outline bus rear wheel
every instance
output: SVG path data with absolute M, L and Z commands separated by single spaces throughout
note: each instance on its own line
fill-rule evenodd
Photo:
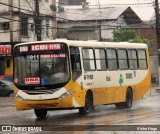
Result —
M 119 103 L 115 104 L 116 108 L 119 109 L 130 109 L 132 106 L 133 99 L 133 95 L 131 89 L 129 88 L 126 93 L 126 101 L 124 102 Z
M 116 108 L 119 109 L 124 109 L 125 108 L 125 104 L 122 102 L 123 103 L 119 103 L 115 104 Z
M 94 111 L 93 100 L 93 96 L 91 92 L 88 92 L 86 95 L 85 102 L 85 106 L 80 108 L 79 107 L 79 111 L 80 115 L 87 115 L 93 112 Z
M 45 109 L 34 109 L 35 114 L 37 117 L 38 118 L 45 118 L 47 115 L 47 110 Z
M 128 89 L 126 96 L 126 102 L 124 104 L 125 108 L 130 109 L 132 106 L 133 99 L 133 95 L 131 89 Z

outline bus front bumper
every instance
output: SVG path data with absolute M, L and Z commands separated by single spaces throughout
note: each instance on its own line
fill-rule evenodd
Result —
M 73 107 L 72 100 L 73 99 L 72 92 L 71 90 L 68 91 L 62 94 L 58 97 L 56 98 L 44 99 L 42 95 L 39 95 L 39 99 L 36 100 L 35 98 L 31 99 L 26 99 L 25 97 L 18 94 L 15 94 L 15 100 L 16 108 L 17 110 L 21 110 L 38 109 L 58 109 L 63 108 L 61 109 L 67 108 L 71 108 Z M 31 96 L 34 97 L 34 96 L 35 95 Z M 37 94 L 36 96 L 38 96 Z

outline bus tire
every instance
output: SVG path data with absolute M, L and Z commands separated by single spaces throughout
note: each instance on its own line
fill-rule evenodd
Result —
M 133 98 L 133 94 L 131 89 L 130 88 L 127 90 L 126 97 L 126 102 L 124 104 L 125 108 L 130 109 L 132 106 Z
M 124 109 L 125 108 L 125 104 L 122 102 L 120 103 L 115 104 L 116 108 L 119 109 Z
M 80 115 L 87 115 L 93 112 L 94 111 L 93 100 L 93 96 L 92 92 L 87 92 L 85 100 L 85 106 L 84 107 L 80 107 L 79 110 Z
M 34 109 L 35 114 L 37 118 L 45 118 L 47 115 L 47 110 L 45 109 Z

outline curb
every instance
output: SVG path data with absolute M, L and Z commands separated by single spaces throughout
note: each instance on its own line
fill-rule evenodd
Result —
M 159 93 L 160 93 L 160 87 L 151 87 L 150 94 L 151 95 L 155 95 Z

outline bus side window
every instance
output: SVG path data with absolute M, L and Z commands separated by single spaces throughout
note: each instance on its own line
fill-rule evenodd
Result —
M 129 50 L 128 51 L 128 56 L 129 62 L 129 66 L 131 70 L 137 70 L 138 69 L 138 65 L 137 54 L 136 49 L 131 49 Z
M 93 48 L 83 48 L 83 52 L 82 50 L 83 54 L 83 62 L 84 70 L 87 71 L 95 71 L 96 67 L 95 64 L 95 60 Z
M 72 73 L 73 81 L 77 81 L 76 80 L 82 73 L 81 66 L 80 53 L 78 48 L 76 47 L 70 47 L 70 51 L 71 61 Z
M 116 49 L 112 49 L 108 48 L 106 50 L 107 54 L 107 58 L 108 68 L 110 70 L 117 70 L 118 69 L 117 58 L 116 53 Z
M 125 49 L 118 49 L 117 51 L 118 57 L 118 61 L 119 69 L 122 70 L 128 70 L 128 65 L 127 52 Z
M 144 50 L 139 50 L 141 49 L 137 50 L 138 54 L 138 57 L 139 69 L 144 70 L 146 70 L 148 67 L 147 62 L 146 51 Z
M 97 70 L 106 70 L 107 68 L 106 62 L 106 58 L 105 49 L 95 49 L 95 53 L 96 63 Z

